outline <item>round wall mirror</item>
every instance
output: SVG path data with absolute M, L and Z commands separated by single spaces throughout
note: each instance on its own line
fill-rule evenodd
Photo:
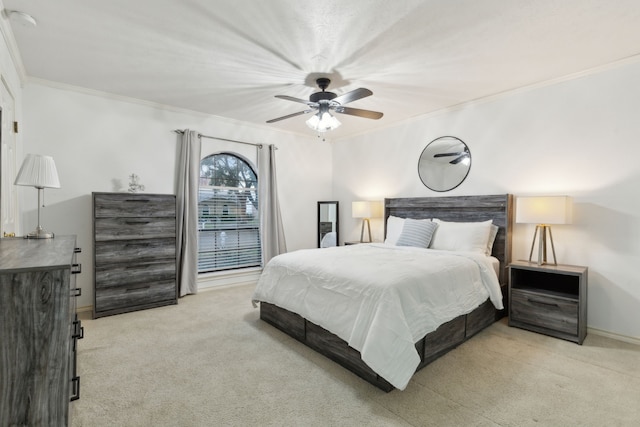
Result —
M 419 159 L 418 166 L 418 172 L 421 180 L 425 186 L 434 191 L 443 192 L 452 190 L 461 184 L 465 179 L 469 172 L 471 165 L 471 156 L 468 146 L 461 140 L 452 136 L 442 136 L 430 142 L 423 151 Z

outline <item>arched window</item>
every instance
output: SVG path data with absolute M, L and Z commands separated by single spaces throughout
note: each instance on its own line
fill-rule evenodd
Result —
M 261 257 L 258 210 L 257 177 L 254 171 L 248 163 L 238 156 L 230 153 L 212 154 L 201 160 L 198 207 L 199 219 L 199 236 L 198 272 L 203 273 L 223 270 L 261 266 Z

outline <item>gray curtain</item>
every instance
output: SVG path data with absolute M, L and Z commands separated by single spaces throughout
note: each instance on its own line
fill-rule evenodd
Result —
M 286 245 L 279 204 L 277 192 L 277 187 L 275 157 L 275 152 L 276 148 L 272 145 L 262 145 L 258 150 L 258 189 L 262 256 L 263 266 L 267 264 L 269 260 L 275 256 L 286 252 Z
M 198 194 L 200 163 L 201 142 L 198 132 L 185 130 L 180 141 L 177 177 L 177 188 L 176 192 L 177 206 L 177 247 L 179 295 L 183 296 L 197 293 L 197 280 L 198 238 L 197 234 L 198 226 Z

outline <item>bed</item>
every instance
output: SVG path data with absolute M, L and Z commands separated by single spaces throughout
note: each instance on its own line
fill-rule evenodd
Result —
M 477 224 L 490 222 L 494 237 L 490 255 L 375 244 L 298 251 L 275 258 L 265 267 L 253 297 L 254 303 L 260 303 L 260 318 L 341 365 L 382 390 L 404 389 L 413 373 L 465 341 L 503 316 L 506 291 L 507 267 L 510 261 L 511 228 L 513 221 L 513 198 L 510 194 L 499 195 L 385 199 L 385 240 L 397 239 L 399 218 L 410 218 L 412 224 L 438 218 L 438 227 L 470 223 Z M 427 303 L 415 297 L 416 293 L 429 295 L 442 293 L 445 299 L 441 306 L 434 306 L 434 315 L 427 316 L 422 308 Z M 429 280 L 440 287 L 427 291 L 417 281 L 429 272 L 417 270 L 422 264 L 435 271 Z M 338 296 L 338 302 L 327 304 L 321 296 L 332 293 Z M 399 263 L 382 269 L 376 266 L 385 263 L 386 258 L 396 258 Z M 453 300 L 462 302 L 459 315 L 448 308 Z M 341 262 L 346 263 L 356 275 L 342 274 Z M 445 261 L 460 266 L 455 268 L 439 268 Z M 441 285 L 447 279 L 457 283 L 454 288 Z M 435 257 L 435 263 L 423 262 L 424 257 Z M 384 271 L 401 271 L 402 274 L 388 275 Z M 361 300 L 351 300 L 356 292 Z M 383 277 L 381 285 L 375 276 Z M 277 296 L 288 295 L 286 300 Z M 436 227 L 434 239 L 439 235 Z M 331 265 L 331 270 L 322 266 Z

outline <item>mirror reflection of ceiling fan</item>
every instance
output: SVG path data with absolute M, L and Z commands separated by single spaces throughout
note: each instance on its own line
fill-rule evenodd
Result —
M 265 123 L 273 123 L 282 120 L 317 111 L 306 123 L 311 128 L 319 132 L 323 132 L 337 128 L 341 124 L 335 117 L 331 115 L 332 111 L 338 113 L 371 119 L 380 119 L 384 114 L 379 112 L 348 107 L 343 105 L 363 98 L 373 94 L 369 89 L 361 88 L 348 92 L 339 96 L 332 92 L 324 91 L 330 85 L 330 79 L 322 77 L 315 80 L 321 91 L 311 94 L 308 101 L 306 100 L 285 95 L 276 95 L 277 98 L 305 104 L 310 108 L 302 111 L 277 118 L 269 120 Z
M 434 154 L 434 158 L 457 156 L 456 158 L 451 160 L 449 163 L 454 165 L 459 163 L 466 159 L 468 160 L 470 158 L 470 154 L 469 150 L 466 146 L 463 151 L 459 152 L 455 152 L 443 153 Z

